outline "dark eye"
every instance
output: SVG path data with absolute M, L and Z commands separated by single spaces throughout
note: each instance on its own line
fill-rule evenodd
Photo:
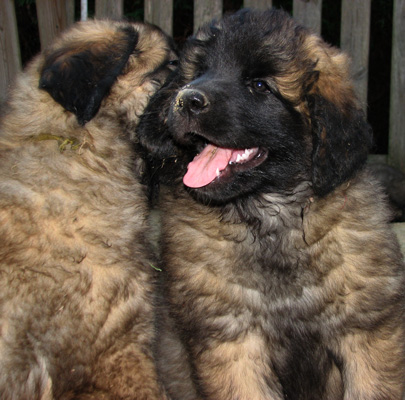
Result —
M 167 67 L 171 69 L 171 70 L 175 70 L 177 68 L 178 64 L 179 64 L 177 59 L 174 59 L 167 62 Z
M 251 83 L 253 89 L 257 92 L 265 93 L 270 91 L 270 89 L 266 81 L 262 80 L 256 80 Z

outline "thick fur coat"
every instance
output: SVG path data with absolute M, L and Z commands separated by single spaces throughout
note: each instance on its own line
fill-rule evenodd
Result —
M 371 142 L 371 131 L 353 91 L 347 56 L 295 22 L 285 12 L 274 10 L 259 12 L 243 10 L 218 22 L 208 24 L 186 43 L 177 75 L 151 99 L 138 130 L 156 187 L 160 186 L 158 205 L 162 213 L 162 269 L 164 304 L 167 308 L 167 325 L 173 332 L 162 339 L 160 370 L 173 399 L 248 400 L 327 400 L 401 400 L 405 379 L 405 339 L 404 335 L 405 271 L 397 240 L 389 227 L 386 200 L 378 184 L 363 167 Z
M 16 399 L 163 399 L 153 359 L 154 327 L 154 261 L 146 241 L 148 233 L 146 191 L 139 181 L 143 165 L 133 150 L 133 133 L 149 97 L 159 88 L 170 72 L 173 52 L 170 40 L 157 28 L 149 25 L 101 21 L 91 21 L 75 25 L 31 63 L 12 89 L 0 124 L 0 397 L 5 400 Z

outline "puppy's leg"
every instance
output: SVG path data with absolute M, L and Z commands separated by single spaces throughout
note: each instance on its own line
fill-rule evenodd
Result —
M 172 320 L 166 313 L 159 318 L 159 340 L 157 344 L 157 364 L 159 375 L 171 399 L 176 400 L 199 400 L 196 390 L 193 383 L 191 367 L 187 353 Z
M 405 369 L 403 363 L 404 344 L 402 338 L 403 334 L 402 331 L 392 332 L 383 332 L 376 330 L 375 332 L 363 333 L 348 335 L 343 339 L 341 346 L 341 350 L 344 362 L 343 369 L 343 374 L 345 389 L 344 400 L 401 400 L 404 388 L 405 374 Z
M 148 352 L 147 347 L 141 350 L 141 346 L 129 345 L 122 351 L 111 354 L 107 354 L 100 359 L 93 377 L 94 382 L 95 392 L 90 392 L 79 399 L 106 399 L 117 400 L 126 399 L 149 400 L 166 400 L 167 398 L 159 386 L 156 370 L 152 356 Z
M 252 334 L 248 334 L 242 339 L 231 342 L 208 344 L 208 349 L 197 356 L 196 365 L 197 374 L 200 380 L 203 392 L 208 400 L 283 400 L 282 389 L 274 373 L 270 368 L 264 339 L 258 335 Z

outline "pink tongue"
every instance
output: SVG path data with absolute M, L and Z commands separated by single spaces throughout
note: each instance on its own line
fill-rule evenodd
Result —
M 208 144 L 200 154 L 198 154 L 188 166 L 188 170 L 186 174 L 183 178 L 183 182 L 187 187 L 196 188 L 202 187 L 212 182 L 217 177 L 218 173 L 226 168 L 233 154 L 233 150 L 231 149 L 220 148 L 210 144 Z

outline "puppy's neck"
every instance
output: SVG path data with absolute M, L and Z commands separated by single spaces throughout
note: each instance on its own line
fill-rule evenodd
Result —
M 303 182 L 292 191 L 283 193 L 271 193 L 261 194 L 239 199 L 223 207 L 223 218 L 230 222 L 247 224 L 254 231 L 260 236 L 265 236 L 277 233 L 281 230 L 301 229 L 303 211 L 313 197 L 312 185 L 308 182 Z

